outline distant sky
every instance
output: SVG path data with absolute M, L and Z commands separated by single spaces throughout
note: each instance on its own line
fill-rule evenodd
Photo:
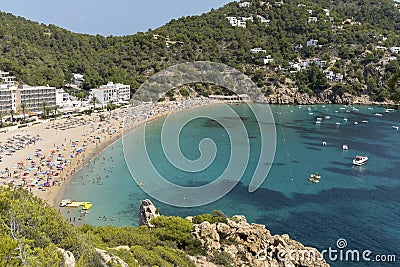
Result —
M 35 21 L 42 23 L 56 25 L 74 32 L 106 35 L 126 35 L 133 34 L 139 31 L 145 32 L 150 28 L 154 29 L 166 23 L 172 19 L 176 19 L 183 16 L 192 15 L 199 15 L 209 11 L 213 8 L 218 8 L 233 0 L 122 0 L 113 0 L 109 1 L 101 0 L 0 0 L 0 11 L 7 12 Z

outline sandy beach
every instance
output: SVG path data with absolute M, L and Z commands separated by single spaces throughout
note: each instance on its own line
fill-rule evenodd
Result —
M 88 163 L 102 151 L 121 137 L 124 131 L 131 130 L 147 122 L 166 115 L 169 113 L 220 102 L 202 98 L 196 98 L 191 100 L 160 102 L 156 104 L 148 103 L 141 104 L 137 106 L 86 115 L 74 116 L 67 118 L 60 118 L 23 128 L 4 131 L 0 133 L 1 160 L 0 165 L 0 183 L 5 186 L 11 185 L 22 187 L 43 199 L 51 206 L 57 207 L 64 189 L 71 177 Z

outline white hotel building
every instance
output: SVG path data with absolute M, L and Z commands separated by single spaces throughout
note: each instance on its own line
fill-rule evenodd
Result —
M 118 83 L 114 84 L 113 82 L 109 82 L 107 83 L 109 84 L 100 86 L 100 88 L 92 89 L 91 90 L 90 95 L 90 99 L 94 98 L 93 97 L 93 96 L 97 98 L 99 102 L 103 107 L 109 103 L 112 102 L 117 104 L 118 103 L 128 103 L 130 99 L 130 85 L 125 85 Z
M 26 103 L 27 109 L 31 112 L 42 112 L 43 108 L 41 107 L 43 102 L 47 103 L 47 107 L 52 107 L 56 105 L 56 87 L 41 86 L 37 86 L 19 85 L 17 91 L 17 107 L 21 105 L 21 103 Z
M 15 81 L 15 77 L 11 76 L 10 77 L 8 72 L 6 72 L 0 71 L 0 111 L 3 112 L 7 112 L 12 109 L 16 111 L 16 92 Z
M 42 112 L 42 103 L 46 102 L 48 107 L 55 106 L 56 104 L 56 87 L 40 86 L 36 86 L 20 85 L 17 87 L 15 83 L 15 76 L 9 76 L 9 73 L 7 72 L 0 71 L 0 111 L 5 112 L 9 112 L 12 108 L 12 110 L 17 111 L 20 107 L 22 103 L 25 103 L 27 111 L 32 112 Z

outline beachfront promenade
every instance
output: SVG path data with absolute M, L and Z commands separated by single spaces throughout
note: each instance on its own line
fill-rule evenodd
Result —
M 0 163 L 0 184 L 4 186 L 12 185 L 22 187 L 48 202 L 52 206 L 56 206 L 57 196 L 62 193 L 66 183 L 75 173 L 108 146 L 120 138 L 124 130 L 132 129 L 150 120 L 178 111 L 219 102 L 205 98 L 196 98 L 188 100 L 161 102 L 156 104 L 150 103 L 144 103 L 135 106 L 115 110 L 70 117 L 49 121 L 23 128 L 0 132 L 0 144 L 2 161 Z

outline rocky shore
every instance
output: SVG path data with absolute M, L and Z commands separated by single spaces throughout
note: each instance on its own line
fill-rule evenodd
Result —
M 271 235 L 270 231 L 263 225 L 260 224 L 248 223 L 246 217 L 238 214 L 230 218 L 225 218 L 224 222 L 219 222 L 211 223 L 205 220 L 199 224 L 193 224 L 191 236 L 201 242 L 202 246 L 207 252 L 207 256 L 190 256 L 197 266 L 202 267 L 210 267 L 221 266 L 215 264 L 211 260 L 221 256 L 231 260 L 233 266 L 246 266 L 293 267 L 307 266 L 312 267 L 325 267 L 330 265 L 323 258 L 322 254 L 315 248 L 305 246 L 299 242 L 292 239 L 287 234 L 279 235 Z M 150 200 L 143 200 L 140 209 L 139 218 L 143 224 L 153 227 L 150 223 L 151 219 L 158 216 L 156 209 Z M 193 217 L 187 217 L 186 219 L 193 222 Z
M 285 266 L 329 266 L 323 258 L 321 254 L 317 249 L 310 247 L 306 247 L 300 243 L 290 238 L 288 234 L 280 235 L 271 235 L 269 230 L 263 225 L 259 224 L 249 224 L 244 216 L 236 215 L 231 218 L 227 218 L 227 223 L 210 223 L 207 221 L 194 225 L 192 236 L 202 242 L 203 246 L 207 248 L 207 252 L 209 256 L 214 256 L 219 253 L 225 253 L 231 257 L 236 266 L 268 266 L 272 267 Z M 205 257 L 195 257 L 194 259 L 197 265 L 203 267 L 210 266 L 205 263 Z
M 351 94 L 347 93 L 338 94 L 329 89 L 323 91 L 316 96 L 310 96 L 305 93 L 300 93 L 297 88 L 289 88 L 285 88 L 275 89 L 274 93 L 267 96 L 263 102 L 270 104 L 295 104 L 302 105 L 325 104 L 343 104 L 347 105 L 352 104 L 369 105 L 396 106 L 395 102 L 391 100 L 387 100 L 382 102 L 372 101 L 368 95 L 355 96 Z

